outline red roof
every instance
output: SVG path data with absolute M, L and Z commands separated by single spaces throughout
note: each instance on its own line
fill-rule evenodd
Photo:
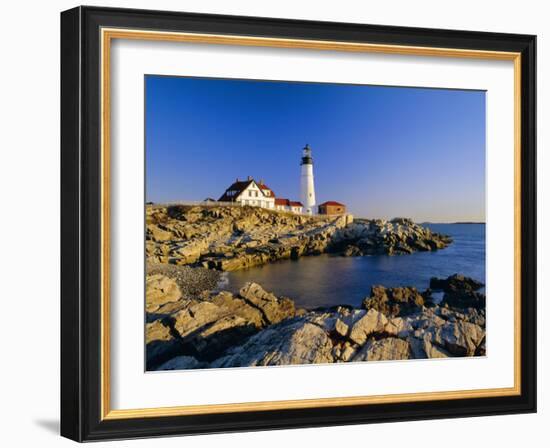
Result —
M 272 193 L 268 196 L 272 197 L 274 197 L 276 196 L 272 189 L 267 186 L 266 184 L 262 183 L 257 183 L 258 187 L 263 191 L 269 191 Z
M 281 198 L 276 198 L 275 201 L 275 205 L 279 205 L 293 207 L 303 207 L 303 205 L 301 202 L 295 201 L 290 201 L 289 199 Z
M 322 206 L 345 206 L 344 204 L 334 201 L 327 201 L 318 205 Z

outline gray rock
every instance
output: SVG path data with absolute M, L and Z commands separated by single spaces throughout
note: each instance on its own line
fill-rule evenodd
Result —
M 267 324 L 274 324 L 295 315 L 295 306 L 293 301 L 287 298 L 278 298 L 274 295 L 265 291 L 261 286 L 253 282 L 249 282 L 240 290 L 239 295 L 246 300 L 250 304 L 260 310 Z
M 195 358 L 191 356 L 178 356 L 173 358 L 159 366 L 156 370 L 173 370 L 194 369 L 201 368 L 206 365 L 200 362 Z
M 231 271 L 264 264 L 281 259 L 295 258 L 327 252 L 336 252 L 349 256 L 381 254 L 403 254 L 444 248 L 452 242 L 450 238 L 433 232 L 405 218 L 398 218 L 390 222 L 379 220 L 359 220 L 355 223 L 351 215 L 310 217 L 279 212 L 256 207 L 200 206 L 184 206 L 162 207 L 150 205 L 146 209 L 146 252 L 148 263 L 170 263 L 178 265 L 197 265 L 212 269 Z
M 215 294 L 211 298 L 211 302 L 220 307 L 229 313 L 231 313 L 241 317 L 255 325 L 258 329 L 262 328 L 269 323 L 265 322 L 263 311 L 256 306 L 253 306 L 242 298 L 225 291 Z
M 450 353 L 455 356 L 474 356 L 477 349 L 485 337 L 485 331 L 480 327 L 472 323 L 459 320 L 455 322 L 448 321 L 443 327 L 431 328 L 425 332 L 430 335 L 430 341 L 441 347 L 443 347 Z
M 411 350 L 408 342 L 394 337 L 389 337 L 378 340 L 369 339 L 363 348 L 353 357 L 353 361 L 369 361 L 392 360 L 403 360 L 411 358 Z
M 432 344 L 430 334 L 421 334 L 421 337 L 411 337 L 407 339 L 410 345 L 413 358 L 417 359 L 434 358 L 446 358 L 452 356 L 451 354 L 441 347 L 434 344 Z
M 182 295 L 177 283 L 173 280 L 161 274 L 157 274 L 153 275 L 148 275 L 146 279 L 146 312 L 154 312 L 161 306 L 167 303 L 176 301 L 180 299 Z
M 219 356 L 229 348 L 240 344 L 258 330 L 255 322 L 233 313 L 229 310 L 210 302 L 189 300 L 185 307 L 174 313 L 167 319 L 172 329 L 177 333 L 181 343 L 187 351 L 202 360 L 211 360 Z
M 411 319 L 407 318 L 396 317 L 389 320 L 387 324 L 385 325 L 384 330 L 388 335 L 393 336 L 405 337 L 410 332 L 414 330 L 413 326 L 411 324 Z
M 338 318 L 335 323 L 334 329 L 336 333 L 343 337 L 346 337 L 348 333 L 349 329 L 348 325 Z
M 180 341 L 174 337 L 169 327 L 165 325 L 159 320 L 146 324 L 145 332 L 146 340 L 146 366 L 147 370 L 155 370 L 158 365 L 163 363 L 177 355 L 181 354 L 182 348 Z
M 355 343 L 361 345 L 365 343 L 367 339 L 371 334 L 383 332 L 385 327 L 388 322 L 387 318 L 381 313 L 371 308 L 360 320 L 356 321 L 350 331 L 349 338 Z
M 303 318 L 291 319 L 265 329 L 253 336 L 241 346 L 231 349 L 227 355 L 213 362 L 211 367 L 234 367 L 280 365 L 326 363 L 335 362 L 332 354 L 333 344 L 325 331 L 320 327 L 309 322 Z
M 202 206 L 176 206 L 170 207 L 148 206 L 146 210 L 147 229 L 146 234 L 146 254 L 149 263 L 170 263 L 180 265 L 194 264 L 213 269 L 231 271 L 264 264 L 277 260 L 321 253 L 325 252 L 335 231 L 350 224 L 353 219 L 350 215 L 335 217 L 310 217 L 269 210 L 257 207 Z
M 378 285 L 371 287 L 371 295 L 363 300 L 362 305 L 363 309 L 374 309 L 388 316 L 393 316 L 404 315 L 419 311 L 424 304 L 424 297 L 419 293 L 415 287 L 406 287 L 388 288 Z

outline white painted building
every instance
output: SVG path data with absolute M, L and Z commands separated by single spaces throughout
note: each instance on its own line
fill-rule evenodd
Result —
M 275 194 L 270 188 L 261 181 L 257 183 L 250 175 L 247 180 L 242 181 L 238 179 L 229 187 L 219 199 L 220 202 L 237 202 L 243 205 L 256 206 L 271 209 L 275 209 Z
M 279 198 L 275 198 L 275 209 L 277 210 L 290 212 L 298 214 L 303 214 L 303 206 L 301 202 L 293 201 L 288 200 L 290 199 Z
M 314 179 L 313 170 L 313 160 L 311 156 L 311 149 L 307 143 L 303 150 L 301 162 L 301 201 L 303 205 L 303 210 L 305 214 L 311 215 L 315 213 L 315 206 L 316 202 L 315 197 Z

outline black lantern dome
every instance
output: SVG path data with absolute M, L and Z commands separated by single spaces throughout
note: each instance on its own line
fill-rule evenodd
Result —
M 311 149 L 309 146 L 309 144 L 305 144 L 307 145 L 303 148 L 303 155 L 301 161 L 301 165 L 308 164 L 313 165 L 313 160 L 311 156 Z

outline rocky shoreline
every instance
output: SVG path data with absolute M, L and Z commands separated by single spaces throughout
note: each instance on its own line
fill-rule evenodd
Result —
M 147 370 L 161 370 L 301 364 L 439 358 L 485 355 L 485 295 L 479 291 L 483 284 L 458 274 L 445 279 L 432 279 L 429 289 L 421 293 L 412 287 L 387 288 L 383 286 L 374 286 L 359 308 L 343 306 L 311 310 L 297 308 L 292 298 L 278 297 L 254 283 L 248 283 L 238 293 L 203 291 L 194 295 L 181 291 L 176 279 L 153 270 L 147 275 L 147 313 L 146 336 Z M 441 303 L 435 303 L 431 293 L 440 289 L 444 295 Z M 199 272 L 196 268 L 186 268 L 186 275 L 191 276 Z
M 444 279 L 432 279 L 429 289 L 421 293 L 412 287 L 391 288 L 374 286 L 359 308 L 345 305 L 309 310 L 298 308 L 292 298 L 279 297 L 252 282 L 248 283 L 237 293 L 216 290 L 222 271 L 235 271 L 276 261 L 326 253 L 344 256 L 395 255 L 443 249 L 453 242 L 450 237 L 433 232 L 405 218 L 396 218 L 390 221 L 355 219 L 350 215 L 334 216 L 305 216 L 253 207 L 217 206 L 146 206 L 146 252 L 148 268 L 146 282 L 146 318 L 147 370 L 159 370 L 277 365 L 432 358 L 485 355 L 485 295 L 478 290 L 483 286 L 474 280 L 457 275 Z M 443 301 L 437 304 L 431 291 L 443 291 Z
M 355 221 L 351 215 L 333 216 L 307 216 L 281 212 L 256 207 L 218 206 L 178 206 L 164 207 L 148 205 L 146 209 L 146 255 L 148 264 L 167 264 L 195 266 L 222 271 L 232 271 L 265 264 L 278 260 L 325 253 L 339 254 L 345 256 L 386 255 L 408 254 L 417 251 L 433 251 L 447 247 L 453 241 L 450 237 L 436 233 L 405 218 L 396 218 L 390 221 L 360 219 Z

